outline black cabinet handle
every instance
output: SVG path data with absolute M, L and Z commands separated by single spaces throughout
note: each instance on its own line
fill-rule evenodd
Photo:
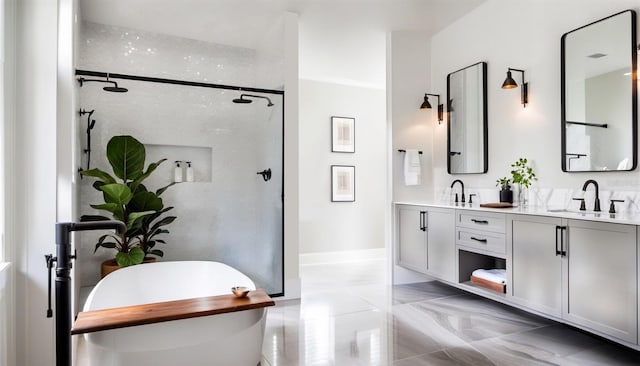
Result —
M 426 211 L 420 211 L 420 230 L 422 231 L 426 231 Z
M 490 223 L 487 220 L 483 220 L 471 219 L 471 221 L 477 224 L 483 224 L 485 225 Z
M 560 248 L 559 252 L 556 244 L 556 255 L 566 256 L 567 252 L 565 248 L 564 237 L 564 231 L 568 228 L 565 226 L 557 226 L 556 229 L 556 237 L 558 233 L 558 229 L 560 232 Z M 557 242 L 557 236 L 556 238 L 556 242 Z
M 487 239 L 481 239 L 474 237 L 470 237 L 470 239 L 483 243 L 487 243 Z

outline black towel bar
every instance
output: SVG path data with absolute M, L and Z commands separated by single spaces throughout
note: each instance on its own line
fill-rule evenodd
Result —
M 399 149 L 398 152 L 406 152 L 406 150 L 404 149 Z M 423 151 L 418 151 L 418 154 L 423 154 Z

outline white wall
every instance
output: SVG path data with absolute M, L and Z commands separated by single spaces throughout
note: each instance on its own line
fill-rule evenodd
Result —
M 313 21 L 306 22 L 302 21 L 300 27 L 300 79 L 355 85 L 373 88 L 385 88 L 385 32 L 358 26 L 352 26 L 348 23 L 329 22 L 317 24 Z
M 299 120 L 299 42 L 298 15 L 288 12 L 284 16 L 284 71 L 285 109 L 285 133 L 284 140 L 285 156 L 284 160 L 285 172 L 284 183 L 285 195 L 284 199 L 285 221 L 284 235 L 285 241 L 285 299 L 301 298 L 301 286 L 299 274 L 299 198 Z
M 0 181 L 0 201 L 2 205 L 0 209 L 0 228 L 3 238 L 0 245 L 0 323 L 4 325 L 0 331 L 0 365 L 4 366 L 15 365 L 16 352 L 15 345 L 15 310 L 16 306 L 15 297 L 15 267 L 8 262 L 15 261 L 13 239 L 14 229 L 12 213 L 15 202 L 13 197 L 14 181 L 9 173 L 14 169 L 15 109 L 15 13 L 16 4 L 14 0 L 5 0 L 0 3 L 0 22 L 3 33 L 0 39 L 1 44 L 0 99 L 2 114 L 2 123 L 0 129 L 0 141 L 1 151 L 0 172 L 2 172 L 2 181 Z
M 432 169 L 433 143 L 433 132 L 447 127 L 445 124 L 438 125 L 437 116 L 436 98 L 430 97 L 433 109 L 429 110 L 419 110 L 425 93 L 439 94 L 443 103 L 447 92 L 431 85 L 429 72 L 431 57 L 429 35 L 423 32 L 397 31 L 389 33 L 388 40 L 387 69 L 390 87 L 387 93 L 387 103 L 390 107 L 387 113 L 389 126 L 391 146 L 388 156 L 392 168 L 390 182 L 392 186 L 392 201 L 427 201 L 433 198 L 431 187 L 435 175 L 440 173 Z M 403 172 L 404 153 L 397 152 L 400 149 L 414 149 L 423 151 L 421 158 L 422 184 L 415 186 L 405 186 Z M 391 261 L 390 276 L 395 284 L 429 280 L 425 276 L 396 265 Z M 387 257 L 394 258 L 392 243 L 395 239 L 392 231 L 394 216 L 392 208 L 388 206 L 387 217 L 389 227 Z
M 446 121 L 438 126 L 437 115 L 436 98 L 430 96 L 430 101 L 433 107 L 431 110 L 419 109 L 425 93 L 440 95 L 442 104 L 446 96 L 446 90 L 433 85 L 429 73 L 431 58 L 429 35 L 423 32 L 404 32 L 391 32 L 389 49 L 391 64 L 389 68 L 391 83 L 389 92 L 391 109 L 389 114 L 392 124 L 392 131 L 393 139 L 391 157 L 393 164 L 393 201 L 412 200 L 430 200 L 433 196 L 433 192 L 426 187 L 431 187 L 435 175 L 443 173 L 432 169 L 433 133 L 446 129 Z M 423 151 L 422 160 L 422 185 L 416 186 L 404 186 L 403 165 L 404 154 L 397 151 L 400 149 L 415 149 Z
M 386 150 L 385 90 L 309 80 L 300 80 L 300 253 L 309 253 L 384 248 L 384 220 L 386 176 L 385 162 Z M 355 165 L 356 178 L 355 202 L 331 202 L 331 165 Z M 331 116 L 355 117 L 355 153 L 331 153 Z
M 42 0 L 17 1 L 17 24 L 16 71 L 16 122 L 15 157 L 19 157 L 13 174 L 15 189 L 14 236 L 14 257 L 16 268 L 16 316 L 15 320 L 17 353 L 16 364 L 28 366 L 45 366 L 54 364 L 53 320 L 45 318 L 47 281 L 47 274 L 43 254 L 54 252 L 54 225 L 56 221 L 57 205 L 65 205 L 69 202 L 57 202 L 56 116 L 57 72 L 57 51 L 58 13 L 57 2 Z
M 436 196 L 450 185 L 453 179 L 462 178 L 467 187 L 494 188 L 496 179 L 509 173 L 510 164 L 520 157 L 531 159 L 539 178 L 538 186 L 553 188 L 580 188 L 585 179 L 594 178 L 606 189 L 620 187 L 636 189 L 640 181 L 637 173 L 562 173 L 560 163 L 560 39 L 563 33 L 618 12 L 630 8 L 639 11 L 640 7 L 637 0 L 601 1 L 597 0 L 531 1 L 511 1 L 489 0 L 453 24 L 434 36 L 431 41 L 431 79 L 434 88 L 446 94 L 446 77 L 448 73 L 480 61 L 488 61 L 488 92 L 489 168 L 487 174 L 454 176 L 446 174 L 446 129 L 434 125 L 433 165 L 434 183 L 423 187 L 425 191 L 412 196 L 417 199 L 435 192 Z M 500 88 L 508 67 L 524 69 L 529 83 L 529 103 L 525 109 L 519 102 L 520 89 L 504 90 Z M 495 197 L 482 198 L 488 200 L 497 199 L 497 192 Z M 427 39 L 421 44 L 429 44 Z
M 385 117 L 386 59 L 385 54 L 386 40 L 384 31 L 368 28 L 357 22 L 339 22 L 329 18 L 306 18 L 303 14 L 300 24 L 300 126 L 300 252 L 304 254 L 341 251 L 343 256 L 348 251 L 365 249 L 382 248 L 384 244 L 384 203 L 386 199 L 386 134 Z M 330 165 L 354 165 L 356 172 L 356 201 L 352 203 L 335 203 L 330 201 Z M 331 116 L 356 117 L 356 153 L 331 153 Z

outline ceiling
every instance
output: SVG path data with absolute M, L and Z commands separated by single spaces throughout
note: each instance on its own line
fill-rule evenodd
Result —
M 353 27 L 378 31 L 417 30 L 434 33 L 447 26 L 485 1 L 486 0 L 108 0 L 80 0 L 82 20 L 166 34 L 240 47 L 254 48 L 264 31 L 286 11 L 298 13 L 301 28 L 327 29 L 327 27 Z

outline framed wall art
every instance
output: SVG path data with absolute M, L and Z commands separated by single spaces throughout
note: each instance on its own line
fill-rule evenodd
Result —
M 331 202 L 355 202 L 355 166 L 335 165 L 331 165 Z
M 338 117 L 335 116 L 331 117 L 332 139 L 332 152 L 353 153 L 355 152 L 355 118 L 345 117 Z

